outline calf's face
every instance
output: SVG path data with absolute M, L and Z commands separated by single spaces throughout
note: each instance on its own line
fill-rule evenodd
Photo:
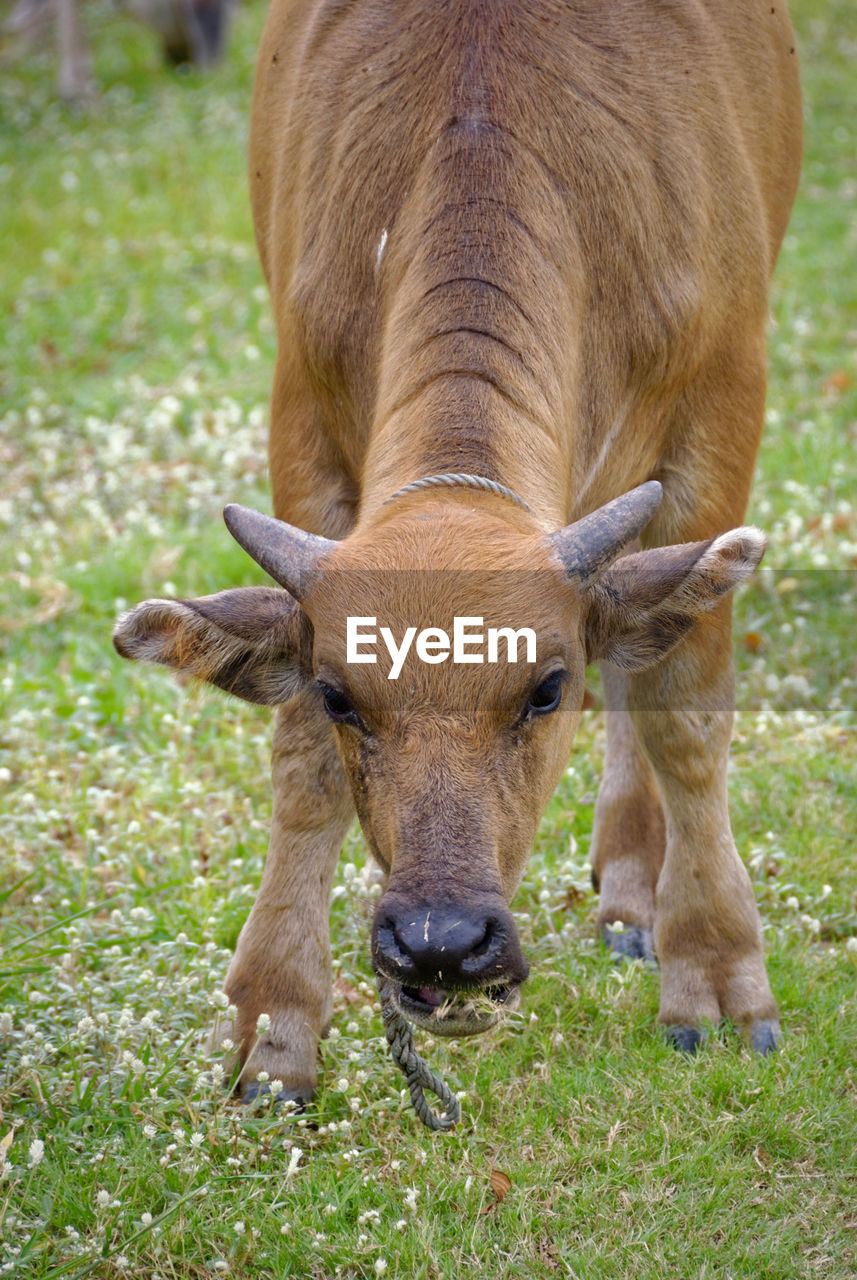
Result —
M 272 558 L 270 541 L 251 553 L 290 590 L 247 588 L 193 601 L 146 601 L 120 619 L 113 642 L 123 656 L 160 662 L 258 703 L 281 703 L 309 685 L 330 719 L 367 842 L 388 877 L 372 928 L 372 964 L 408 1016 L 436 1033 L 460 1035 L 483 1030 L 515 1002 L 527 971 L 509 906 L 525 866 L 541 814 L 564 768 L 583 702 L 585 665 L 601 657 L 632 670 L 651 665 L 679 641 L 696 619 L 756 566 L 765 542 L 755 530 L 739 530 L 708 542 L 642 552 L 616 561 L 602 547 L 581 570 L 577 535 L 545 537 L 519 521 L 456 505 L 443 516 L 398 512 L 339 543 L 308 545 L 307 536 L 269 520 L 264 534 L 283 544 Z M 640 530 L 640 516 L 618 541 L 618 551 Z M 254 539 L 243 526 L 236 535 L 245 547 Z M 290 545 L 298 568 L 287 566 Z
M 373 962 L 412 1019 L 441 1033 L 460 1034 L 481 1029 L 514 1003 L 527 971 L 508 904 L 520 882 L 539 820 L 565 764 L 583 700 L 585 664 L 579 594 L 570 590 L 559 565 L 530 563 L 531 541 L 493 530 L 490 562 L 477 567 L 477 544 L 457 556 L 458 568 L 446 570 L 439 532 L 399 523 L 389 532 L 389 551 L 414 541 L 410 568 L 365 570 L 367 550 L 359 539 L 333 553 L 303 603 L 314 625 L 312 671 L 337 740 L 365 837 L 388 878 L 371 930 Z M 348 662 L 347 618 L 366 618 L 361 634 L 377 637 L 360 648 L 376 662 Z M 409 633 L 413 638 L 398 671 L 388 655 L 381 628 L 385 628 L 400 652 Z M 384 562 L 388 539 L 383 533 L 373 539 L 373 557 Z M 476 992 L 488 992 L 488 1000 L 473 1001 Z

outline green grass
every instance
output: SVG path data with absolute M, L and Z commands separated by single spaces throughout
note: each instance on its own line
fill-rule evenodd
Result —
M 149 34 L 96 5 L 96 70 L 103 94 L 92 114 L 72 114 L 54 103 L 48 56 L 6 64 L 0 86 L 0 476 L 0 645 L 0 874 L 0 1136 L 7 1165 L 0 1186 L 0 1277 L 356 1277 L 569 1276 L 589 1280 L 850 1278 L 857 1274 L 857 976 L 854 850 L 857 804 L 853 619 L 857 602 L 857 282 L 857 127 L 852 104 L 857 15 L 848 0 L 795 0 L 806 95 L 807 151 L 803 184 L 776 278 L 768 424 L 750 516 L 770 533 L 767 569 L 740 598 L 736 626 L 740 697 L 730 780 L 736 837 L 755 884 L 786 1041 L 777 1057 L 759 1061 L 722 1028 L 694 1061 L 678 1058 L 656 1033 L 658 975 L 611 965 L 596 943 L 586 860 L 603 743 L 603 715 L 589 713 L 564 782 L 548 810 L 516 909 L 532 968 L 521 1013 L 479 1042 L 420 1044 L 464 1100 L 465 1120 L 453 1135 L 430 1137 L 415 1123 L 386 1054 L 367 956 L 373 891 L 360 874 L 367 855 L 356 831 L 343 854 L 333 911 L 338 1006 L 315 1107 L 303 1117 L 240 1109 L 222 1092 L 205 1046 L 232 946 L 259 881 L 269 815 L 269 715 L 118 661 L 108 639 L 121 604 L 170 589 L 193 595 L 261 578 L 220 524 L 224 500 L 270 505 L 262 460 L 274 340 L 251 231 L 243 169 L 250 76 L 263 8 L 242 6 L 226 64 L 209 77 L 166 75 Z M 501 1203 L 490 1186 L 495 1167 L 513 1180 Z

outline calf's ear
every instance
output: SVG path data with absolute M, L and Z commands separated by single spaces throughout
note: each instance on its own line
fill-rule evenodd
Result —
M 179 676 L 208 682 L 246 701 L 261 705 L 274 705 L 288 701 L 311 680 L 312 625 L 297 603 L 286 591 L 261 586 L 229 590 L 194 600 L 152 599 L 137 605 L 119 618 L 112 637 L 115 648 L 125 658 L 164 665 L 175 670 Z
M 765 535 L 753 527 L 741 527 L 707 541 L 650 549 L 621 558 L 582 595 L 589 608 L 585 620 L 587 661 L 607 660 L 623 670 L 638 671 L 654 665 L 682 640 L 698 618 L 749 576 L 760 562 L 766 546 Z

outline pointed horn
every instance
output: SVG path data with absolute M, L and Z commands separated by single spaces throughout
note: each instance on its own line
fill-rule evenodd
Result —
M 583 586 L 587 586 L 619 556 L 622 552 L 644 529 L 659 507 L 663 494 L 661 483 L 654 481 L 648 481 L 615 499 L 572 524 L 561 529 L 549 536 L 548 542 L 565 567 L 568 576 L 576 578 Z
M 229 532 L 244 549 L 267 573 L 296 599 L 300 601 L 305 593 L 307 580 L 315 568 L 320 557 L 337 546 L 335 541 L 314 535 L 264 514 L 237 504 L 229 504 L 224 509 L 223 516 Z

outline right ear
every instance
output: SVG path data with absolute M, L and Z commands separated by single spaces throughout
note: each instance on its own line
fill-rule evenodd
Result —
M 119 618 L 112 639 L 118 653 L 126 658 L 172 667 L 180 676 L 205 681 L 253 704 L 274 705 L 288 701 L 311 681 L 312 626 L 296 601 L 285 591 L 261 586 L 228 590 L 194 600 L 152 599 L 137 605 Z

